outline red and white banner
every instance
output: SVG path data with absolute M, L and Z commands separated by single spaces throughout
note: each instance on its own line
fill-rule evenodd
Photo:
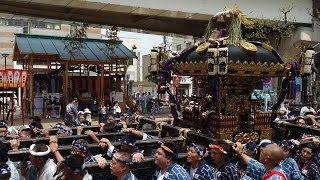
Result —
M 0 88 L 16 88 L 20 87 L 23 88 L 25 87 L 27 82 L 28 72 L 27 70 L 9 69 L 5 69 L 7 70 L 0 70 Z

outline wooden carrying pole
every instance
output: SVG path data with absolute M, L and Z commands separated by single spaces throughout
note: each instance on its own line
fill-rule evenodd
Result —
M 3 120 L 5 120 L 5 106 L 4 97 L 5 95 L 3 91 L 2 92 L 2 106 L 3 116 Z
M 13 126 L 13 117 L 15 110 L 14 106 L 15 108 L 15 101 L 14 94 L 14 90 L 12 93 L 11 101 L 11 105 L 10 103 L 11 107 L 11 118 L 10 116 L 11 120 L 11 126 Z

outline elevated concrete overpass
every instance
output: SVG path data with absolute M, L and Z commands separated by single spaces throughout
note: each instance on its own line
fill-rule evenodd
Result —
M 312 10 L 312 0 L 243 0 L 239 1 L 233 0 L 144 0 L 53 0 L 1 0 L 0 3 L 0 16 L 5 16 L 12 17 L 18 15 L 40 17 L 45 21 L 51 19 L 70 21 L 86 22 L 93 26 L 106 25 L 130 28 L 141 30 L 157 32 L 182 34 L 183 35 L 191 35 L 201 37 L 204 33 L 208 21 L 212 15 L 220 11 L 225 7 L 231 7 L 237 3 L 242 11 L 246 13 L 249 18 L 281 19 L 285 16 L 279 10 L 279 8 L 294 7 L 287 15 L 289 20 L 293 20 L 297 23 L 308 24 L 312 24 L 312 19 L 309 14 Z

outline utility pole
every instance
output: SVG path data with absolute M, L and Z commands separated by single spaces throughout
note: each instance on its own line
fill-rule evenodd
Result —
M 167 49 L 166 48 L 167 43 L 166 36 L 163 36 L 163 42 L 164 44 L 163 51 L 165 54 Z

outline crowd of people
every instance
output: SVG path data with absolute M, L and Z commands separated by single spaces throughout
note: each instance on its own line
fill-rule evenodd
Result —
M 89 130 L 83 131 L 85 126 L 91 126 L 92 119 L 90 110 L 86 108 L 82 111 L 77 111 L 77 99 L 72 99 L 66 107 L 66 114 L 64 123 L 59 123 L 52 127 L 57 130 L 55 135 L 50 135 L 50 129 L 44 129 L 38 116 L 31 117 L 28 124 L 14 131 L 4 121 L 0 121 L 0 139 L 10 141 L 10 150 L 2 140 L 0 143 L 0 179 L 50 180 L 55 179 L 78 180 L 105 179 L 133 180 L 137 179 L 137 174 L 131 170 L 135 163 L 140 163 L 151 154 L 146 155 L 144 150 L 137 145 L 137 140 L 159 140 L 158 147 L 153 150 L 151 155 L 157 168 L 153 170 L 152 177 L 147 177 L 143 179 L 166 180 L 186 180 L 190 179 L 213 180 L 246 180 L 250 179 L 257 180 L 298 180 L 302 179 L 311 180 L 320 179 L 320 163 L 319 138 L 310 134 L 298 134 L 293 138 L 274 142 L 270 140 L 263 140 L 259 142 L 248 142 L 244 144 L 237 142 L 231 142 L 218 139 L 207 144 L 187 141 L 187 147 L 180 147 L 172 141 L 161 142 L 161 138 L 146 133 L 152 126 L 143 125 L 142 129 L 128 128 L 127 125 L 135 121 L 135 116 L 142 114 L 143 108 L 137 103 L 135 111 L 130 118 L 117 109 L 118 103 L 115 103 L 111 111 L 102 104 L 99 111 L 106 117 L 99 119 L 100 131 L 96 132 Z M 103 150 L 103 154 L 92 154 L 88 140 L 84 139 L 77 139 L 72 142 L 69 154 L 62 153 L 59 147 L 66 146 L 59 143 L 59 138 L 82 134 L 86 135 Z M 309 122 L 312 127 L 320 126 L 312 109 L 307 107 L 308 111 L 302 109 L 305 117 L 299 116 L 294 119 L 297 125 L 307 127 Z M 11 162 L 7 150 L 16 151 L 27 150 L 30 154 L 28 158 L 22 159 L 18 162 Z M 99 138 L 98 134 L 104 134 L 118 131 L 124 134 L 120 140 L 121 147 L 115 146 L 114 141 L 107 138 Z M 49 139 L 48 144 L 39 143 L 31 144 L 28 148 L 20 147 L 20 141 L 30 139 L 45 137 Z M 101 169 L 106 169 L 105 173 L 99 174 L 89 174 L 85 167 L 85 163 L 96 163 Z M 282 110 L 288 110 L 288 104 L 284 103 Z M 287 119 L 292 118 L 289 110 Z M 72 127 L 76 127 L 77 133 L 73 132 Z M 116 127 L 117 123 L 121 126 L 119 131 Z M 180 153 L 185 159 L 181 161 Z M 281 121 L 285 119 L 277 119 Z

